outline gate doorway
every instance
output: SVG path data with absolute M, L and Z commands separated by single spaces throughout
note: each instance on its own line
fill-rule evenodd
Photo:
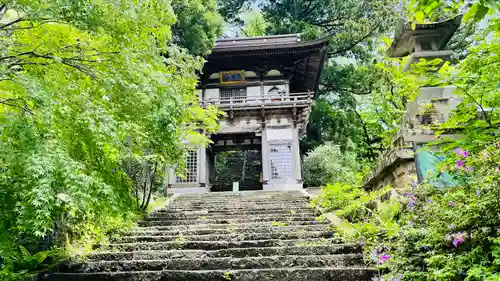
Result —
M 233 182 L 239 182 L 239 191 L 254 190 L 262 190 L 262 158 L 260 138 L 252 134 L 240 134 L 238 135 L 218 135 L 213 137 L 214 145 L 212 146 L 213 160 L 213 179 L 210 180 L 211 186 L 211 191 L 233 191 Z

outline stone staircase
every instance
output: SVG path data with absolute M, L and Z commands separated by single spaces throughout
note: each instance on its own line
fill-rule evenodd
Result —
M 356 245 L 344 244 L 333 238 L 328 222 L 314 220 L 318 216 L 313 209 L 308 208 L 308 200 L 299 192 L 273 192 L 254 191 L 237 193 L 215 193 L 180 196 L 166 208 L 153 212 L 130 233 L 114 241 L 104 252 L 94 253 L 81 263 L 62 264 L 53 272 L 40 278 L 46 281 L 160 281 L 223 281 L 227 280 L 244 281 L 359 281 L 370 280 L 374 270 L 364 267 L 360 247 Z

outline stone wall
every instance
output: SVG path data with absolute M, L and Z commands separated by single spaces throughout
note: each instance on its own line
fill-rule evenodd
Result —
M 381 188 L 389 184 L 396 189 L 403 189 L 411 185 L 412 181 L 417 179 L 414 151 L 410 148 L 394 148 L 381 156 L 379 162 L 369 174 L 364 178 L 364 189 L 371 190 Z

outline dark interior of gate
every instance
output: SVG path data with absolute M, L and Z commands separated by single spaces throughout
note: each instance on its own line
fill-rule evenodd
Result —
M 261 138 L 254 133 L 242 133 L 240 134 L 220 134 L 212 137 L 213 143 L 208 151 L 210 160 L 213 164 L 210 169 L 209 173 L 211 186 L 211 191 L 233 191 L 233 182 L 238 182 L 240 191 L 251 190 L 262 190 L 262 165 Z

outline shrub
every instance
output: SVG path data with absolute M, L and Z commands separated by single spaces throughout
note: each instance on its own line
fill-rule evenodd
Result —
M 304 181 L 306 185 L 313 186 L 319 186 L 330 183 L 344 182 L 347 183 L 355 183 L 359 178 L 358 172 L 362 169 L 362 166 L 357 158 L 357 156 L 354 152 L 346 151 L 342 151 L 339 146 L 332 143 L 326 143 L 316 148 L 305 157 L 303 167 L 304 165 Z

